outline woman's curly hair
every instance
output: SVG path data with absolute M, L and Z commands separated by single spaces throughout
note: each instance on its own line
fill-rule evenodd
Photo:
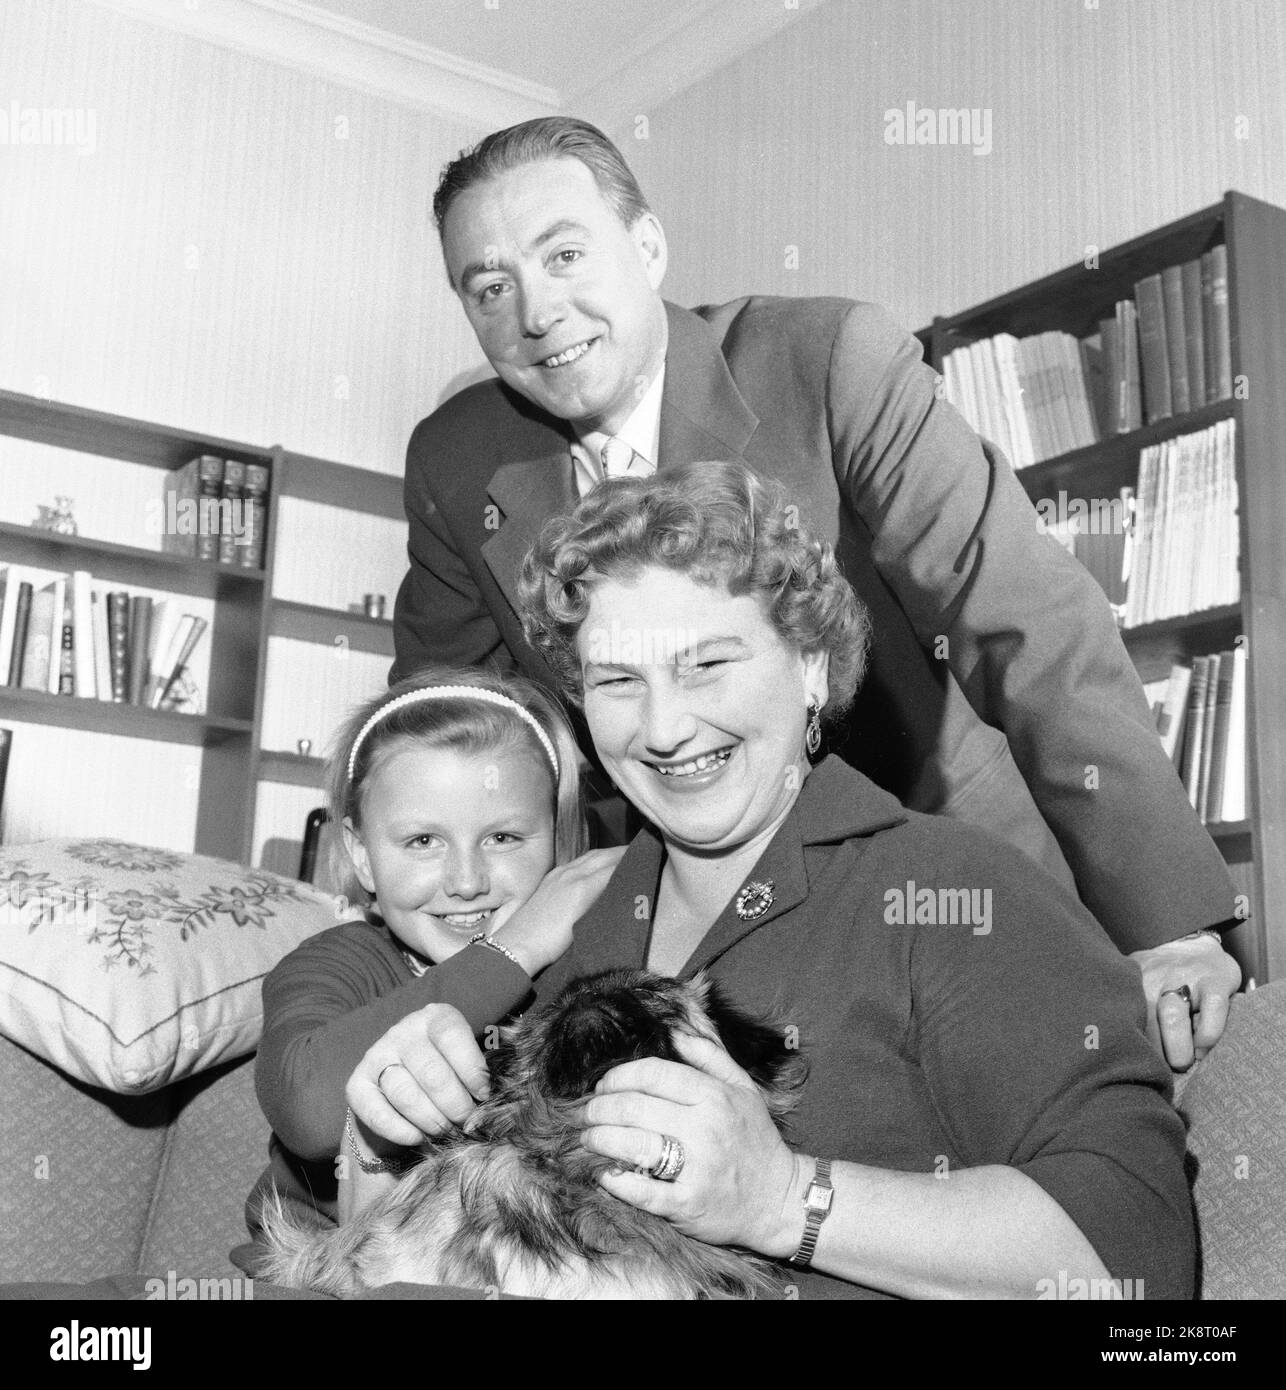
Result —
M 567 698 L 579 704 L 584 695 L 576 636 L 587 615 L 593 584 L 603 578 L 628 579 L 649 565 L 684 574 L 700 584 L 724 584 L 731 595 L 759 595 L 767 618 L 782 639 L 802 652 L 825 651 L 829 657 L 827 719 L 835 719 L 848 709 L 864 672 L 870 638 L 869 614 L 840 570 L 830 545 L 815 538 L 799 524 L 797 509 L 786 504 L 781 487 L 737 462 L 697 462 L 647 478 L 615 478 L 592 488 L 571 514 L 550 519 L 521 566 L 518 589 L 525 636 L 549 663 Z

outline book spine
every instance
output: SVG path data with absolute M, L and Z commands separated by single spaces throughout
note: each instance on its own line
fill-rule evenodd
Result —
M 1202 739 L 1202 754 L 1198 779 L 1197 808 L 1200 819 L 1204 822 L 1208 819 L 1210 783 L 1211 777 L 1219 681 L 1222 663 L 1220 655 L 1214 654 L 1209 657 Z
M 1140 358 L 1137 309 L 1132 300 L 1126 300 L 1121 303 L 1122 317 L 1121 349 L 1123 365 L 1122 432 L 1130 432 L 1142 427 L 1141 363 Z
M 1233 672 L 1223 788 L 1223 798 L 1221 819 L 1226 822 L 1237 822 L 1247 818 L 1247 788 L 1246 765 L 1247 743 L 1247 651 L 1243 644 L 1233 650 Z
M 237 564 L 238 537 L 244 533 L 244 497 L 246 464 L 236 460 L 225 460 L 219 509 L 220 521 L 217 558 L 219 562 L 225 564 Z
M 1164 749 L 1172 762 L 1179 762 L 1183 745 L 1182 739 L 1188 696 L 1192 674 L 1191 668 L 1181 663 L 1173 663 L 1162 715 L 1157 725 Z
M 267 466 L 249 463 L 246 467 L 245 486 L 245 518 L 246 534 L 242 537 L 237 556 L 239 565 L 246 568 L 262 568 L 264 564 L 270 472 Z
M 1195 259 L 1181 265 L 1186 355 L 1191 409 L 1203 407 L 1206 398 L 1205 345 L 1203 322 L 1202 280 L 1201 260 Z
M 52 586 L 47 586 L 32 594 L 28 620 L 24 636 L 21 684 L 23 688 L 47 691 L 51 651 L 51 643 L 54 626 L 54 598 Z
M 1196 808 L 1199 786 L 1201 754 L 1204 736 L 1204 721 L 1209 662 L 1208 658 L 1196 657 L 1193 663 L 1193 672 L 1189 693 L 1182 773 L 1182 779 L 1192 805 Z
M 0 828 L 3 822 L 3 808 L 5 789 L 13 737 L 13 731 L 8 728 L 0 727 Z M 0 835 L 0 844 L 4 836 Z
M 92 587 L 91 600 L 93 645 L 96 693 L 99 701 L 112 702 L 111 688 L 110 641 L 107 589 L 97 584 Z
M 152 600 L 150 596 L 136 595 L 131 599 L 129 625 L 129 677 L 128 702 L 135 705 L 142 704 L 148 675 L 147 654 L 150 635 Z
M 1204 403 L 1209 404 L 1216 400 L 1215 389 L 1213 284 L 1213 266 L 1211 252 L 1207 251 L 1200 257 L 1201 276 L 1204 376 L 1206 389 Z
M 1142 392 L 1147 424 L 1152 424 L 1169 417 L 1172 412 L 1170 369 L 1161 278 L 1158 273 L 1139 280 L 1135 285 L 1142 373 Z
M 71 589 L 73 618 L 75 690 L 76 696 L 93 699 L 97 696 L 93 646 L 92 609 L 92 577 L 87 570 L 73 571 Z
M 12 632 L 6 676 L 6 684 L 11 687 L 17 687 L 21 684 L 23 660 L 26 644 L 34 586 L 32 581 L 18 581 L 14 603 Z
M 1209 336 L 1212 340 L 1211 353 L 1212 374 L 1207 382 L 1208 400 L 1218 401 L 1230 398 L 1232 393 L 1230 322 L 1227 258 L 1226 246 L 1219 245 L 1210 250 L 1211 282 L 1210 302 L 1211 308 L 1211 320 Z
M 71 597 L 69 593 L 64 597 L 62 617 L 60 627 L 58 694 L 72 696 L 76 695 L 75 670 L 75 650 L 74 617 Z
M 1219 654 L 1219 676 L 1216 696 L 1214 729 L 1211 754 L 1211 763 L 1205 820 L 1215 822 L 1222 820 L 1234 667 L 1234 653 L 1230 650 Z
M 219 549 L 222 483 L 225 461 L 214 455 L 203 455 L 198 459 L 195 531 L 195 559 L 212 563 L 218 561 Z
M 129 595 L 123 591 L 113 591 L 108 596 L 108 610 L 112 701 L 116 703 L 127 702 L 129 687 Z
M 1187 343 L 1181 265 L 1165 268 L 1161 275 L 1165 326 L 1165 337 L 1168 354 L 1173 414 L 1177 415 L 1185 413 L 1191 409 L 1188 372 Z
M 196 552 L 196 536 L 192 521 L 198 486 L 199 459 L 195 459 L 165 475 L 162 492 L 164 511 L 162 531 L 162 549 L 164 553 L 193 557 Z

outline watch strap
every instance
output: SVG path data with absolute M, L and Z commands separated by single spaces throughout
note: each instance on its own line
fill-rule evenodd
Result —
M 810 1266 L 815 1252 L 822 1223 L 829 1214 L 834 1195 L 834 1190 L 830 1177 L 832 1162 L 829 1158 L 820 1158 L 816 1160 L 815 1172 L 803 1199 L 806 1212 L 804 1231 L 798 1248 L 788 1262 L 796 1268 L 806 1268 Z

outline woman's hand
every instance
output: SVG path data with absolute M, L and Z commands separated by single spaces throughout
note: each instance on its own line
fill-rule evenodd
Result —
M 795 1250 L 802 1221 L 796 1158 L 783 1141 L 757 1088 L 721 1045 L 704 1038 L 682 1037 L 675 1043 L 689 1065 L 651 1058 L 623 1064 L 609 1071 L 584 1106 L 582 1144 L 594 1152 L 616 1159 L 626 1171 L 605 1173 L 600 1180 L 606 1191 L 638 1207 L 666 1218 L 686 1234 L 716 1245 L 738 1245 L 772 1256 L 786 1257 Z M 651 1168 L 660 1161 L 666 1135 L 683 1144 L 684 1164 L 675 1181 L 665 1182 L 633 1170 Z
M 347 1082 L 345 1094 L 349 1106 L 368 1131 L 395 1146 L 412 1146 L 463 1123 L 489 1091 L 488 1073 L 484 1057 L 463 1014 L 451 1005 L 435 1002 L 403 1018 L 383 1035 L 368 1051 Z
M 593 904 L 601 894 L 625 851 L 625 846 L 590 851 L 569 862 L 552 868 L 529 899 L 506 919 L 490 936 L 491 940 L 511 951 L 528 974 L 534 976 L 565 953 L 571 946 L 573 925 Z

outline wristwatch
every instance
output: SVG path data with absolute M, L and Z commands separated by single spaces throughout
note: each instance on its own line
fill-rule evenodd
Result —
M 795 1268 L 807 1268 L 811 1263 L 816 1247 L 821 1225 L 830 1212 L 834 1197 L 834 1189 L 830 1179 L 832 1160 L 820 1157 L 816 1162 L 814 1176 L 803 1199 L 806 1215 L 804 1231 L 798 1248 L 788 1261 Z

